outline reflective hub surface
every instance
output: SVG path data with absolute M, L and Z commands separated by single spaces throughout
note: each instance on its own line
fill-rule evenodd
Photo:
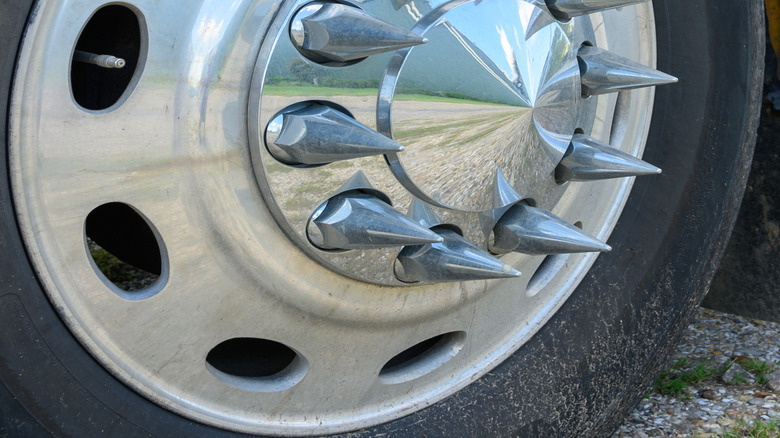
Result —
M 469 211 L 483 211 L 493 208 L 492 192 L 498 169 L 520 194 L 535 193 L 548 182 L 549 176 L 567 149 L 575 129 L 579 76 L 575 49 L 570 38 L 571 23 L 559 23 L 546 11 L 523 0 L 469 2 L 445 12 L 421 33 L 430 40 L 427 44 L 415 47 L 398 56 L 403 59 L 397 71 L 392 61 L 382 88 L 383 93 L 393 89 L 394 96 L 380 96 L 392 103 L 380 107 L 379 120 L 387 118 L 394 138 L 406 147 L 406 151 L 389 155 L 391 168 L 401 182 L 415 195 L 431 203 L 450 208 Z M 447 98 L 446 105 L 431 102 L 430 96 Z

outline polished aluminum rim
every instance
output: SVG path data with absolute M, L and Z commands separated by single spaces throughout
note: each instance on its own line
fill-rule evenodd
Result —
M 655 86 L 674 79 L 648 67 L 656 64 L 652 5 L 622 0 L 493 0 L 400 0 L 354 3 L 248 0 L 231 3 L 203 0 L 187 5 L 141 0 L 111 4 L 131 11 L 139 27 L 138 56 L 124 67 L 121 57 L 75 50 L 83 29 L 106 4 L 92 0 L 41 1 L 25 37 L 12 99 L 10 149 L 13 189 L 25 243 L 46 290 L 73 332 L 110 371 L 152 400 L 198 421 L 243 432 L 296 435 L 345 431 L 389 421 L 433 403 L 481 376 L 521 346 L 562 304 L 603 250 L 635 177 L 661 171 L 641 160 Z M 148 226 L 159 251 L 159 279 L 137 293 L 122 290 L 100 273 L 85 242 L 85 220 L 100 208 L 119 203 Z M 105 108 L 89 109 L 79 102 L 70 73 L 75 61 L 105 68 L 133 68 L 121 96 Z M 274 354 L 285 366 L 271 372 L 240 372 L 227 360 L 211 360 L 233 346 L 232 354 Z

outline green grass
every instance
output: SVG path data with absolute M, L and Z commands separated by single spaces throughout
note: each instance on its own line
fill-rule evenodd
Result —
M 743 421 L 738 422 L 731 430 L 720 435 L 721 438 L 777 438 L 780 434 L 780 429 L 778 426 L 778 420 L 777 419 L 767 422 L 755 422 L 754 424 L 750 424 Z
M 719 367 L 708 361 L 693 363 L 687 358 L 680 358 L 669 367 L 664 369 L 654 383 L 654 389 L 661 394 L 668 395 L 685 396 L 686 388 L 694 384 L 719 377 L 729 369 L 731 364 Z M 756 377 L 756 384 L 763 385 L 767 383 L 766 375 L 779 368 L 777 364 L 746 358 L 740 358 L 735 361 L 748 372 Z M 738 374 L 734 377 L 736 383 L 742 385 L 748 383 L 745 377 Z
M 686 396 L 686 388 L 692 385 L 712 378 L 725 372 L 728 368 L 728 366 L 720 368 L 714 366 L 708 362 L 704 362 L 694 365 L 686 358 L 680 358 L 672 366 L 664 369 L 656 380 L 653 388 L 660 393 L 665 395 Z
M 143 287 L 143 282 L 139 282 L 138 279 L 151 278 L 156 279 L 158 276 L 128 264 L 118 258 L 100 246 L 90 239 L 88 239 L 89 250 L 95 264 L 107 279 L 123 290 L 130 292 L 136 291 Z
M 777 365 L 772 363 L 751 359 L 747 359 L 745 360 L 738 360 L 741 366 L 756 377 L 756 384 L 763 385 L 768 382 L 766 375 L 777 369 Z

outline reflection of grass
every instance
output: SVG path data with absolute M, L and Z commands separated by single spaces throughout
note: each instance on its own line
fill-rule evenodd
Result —
M 491 117 L 492 122 L 490 124 L 483 127 L 470 136 L 464 139 L 457 142 L 458 145 L 468 144 L 473 143 L 486 137 L 493 133 L 497 129 L 505 125 L 510 122 L 510 118 L 516 117 L 515 113 L 503 118 L 499 118 Z
M 280 85 L 267 85 L 264 90 L 269 95 L 286 97 L 309 96 L 357 96 L 361 97 L 370 96 L 377 96 L 379 92 L 375 89 L 357 88 L 337 88 L 310 86 Z M 478 101 L 464 98 L 457 98 L 441 96 L 414 94 L 397 94 L 394 100 L 401 101 L 433 102 L 450 103 L 498 106 L 504 106 L 504 104 Z
M 276 96 L 292 97 L 312 95 L 317 96 L 377 96 L 377 89 L 358 89 L 336 88 L 309 86 L 277 86 L 269 85 L 264 88 L 265 93 Z
M 290 210 L 301 210 L 309 207 L 312 203 L 304 198 L 305 197 L 297 196 L 292 198 L 291 198 L 284 201 L 284 205 L 285 209 Z M 303 220 L 302 218 L 298 218 L 298 220 Z
M 439 96 L 416 94 L 397 94 L 395 98 L 396 101 L 407 101 L 430 102 L 456 103 L 461 104 L 468 103 L 466 104 L 497 106 L 512 106 L 506 104 L 491 102 L 477 101 L 464 98 L 456 98 Z
M 354 166 L 354 163 L 350 161 L 338 161 L 330 164 L 327 166 L 331 169 L 343 169 L 350 168 Z
M 394 132 L 395 139 L 402 140 L 412 138 L 417 138 L 434 135 L 443 135 L 447 131 L 454 131 L 458 134 L 471 128 L 491 122 L 488 127 L 499 127 L 506 123 L 502 118 L 497 121 L 495 114 L 478 118 L 458 120 L 445 124 L 435 124 L 422 126 L 406 129 L 400 129 Z M 466 142 L 475 140 L 490 134 L 494 130 L 485 128 L 487 129 L 481 129 L 466 140 Z
M 319 183 L 313 182 L 306 182 L 296 186 L 293 190 L 294 194 L 297 196 L 313 194 L 317 194 L 321 193 L 323 189 Z
M 291 167 L 277 163 L 271 163 L 267 164 L 266 169 L 270 172 L 272 172 L 277 173 L 275 172 L 287 173 L 291 172 L 295 170 L 293 167 Z

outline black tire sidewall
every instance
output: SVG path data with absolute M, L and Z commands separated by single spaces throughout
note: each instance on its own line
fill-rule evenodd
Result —
M 659 68 L 680 78 L 679 85 L 659 87 L 645 159 L 664 169 L 663 176 L 639 178 L 610 241 L 614 251 L 601 256 L 573 295 L 540 332 L 502 365 L 450 398 L 402 419 L 349 435 L 438 436 L 580 436 L 608 434 L 647 387 L 684 325 L 685 318 L 703 297 L 727 242 L 745 186 L 758 118 L 763 63 L 763 12 L 761 1 L 654 0 L 658 33 Z M 3 132 L 0 162 L 7 172 L 0 186 L 0 315 L 0 435 L 17 436 L 238 436 L 187 420 L 153 404 L 115 379 L 90 356 L 68 331 L 42 291 L 21 242 L 9 187 L 7 157 L 7 122 L 8 98 L 18 44 L 31 7 L 29 0 L 0 3 L 0 123 Z

